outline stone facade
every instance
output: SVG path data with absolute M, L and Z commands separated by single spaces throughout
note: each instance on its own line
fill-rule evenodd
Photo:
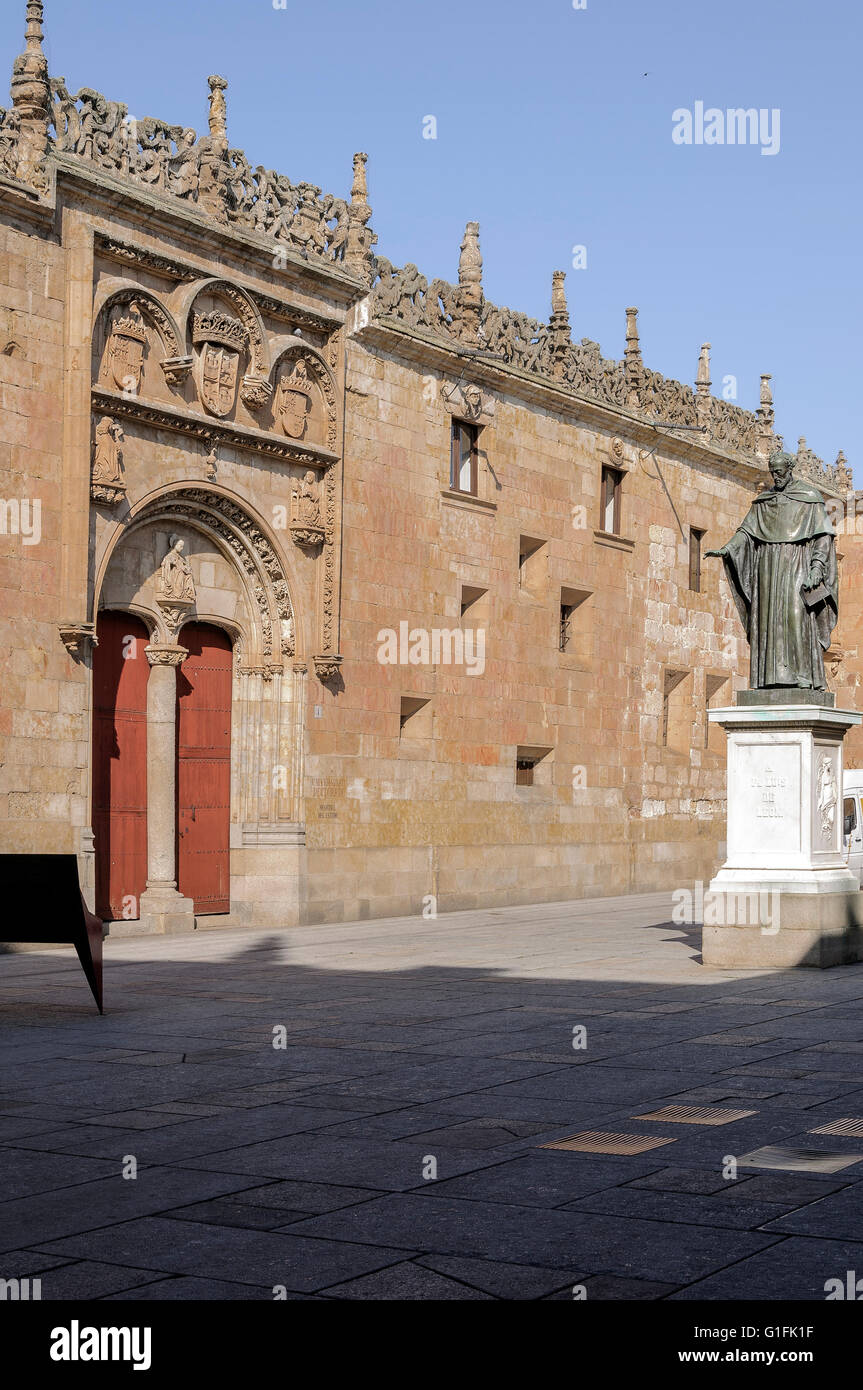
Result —
M 251 163 L 228 143 L 225 79 L 210 76 L 208 135 L 151 120 L 131 122 L 123 105 L 86 88 L 75 96 L 48 73 L 41 47 L 42 4 L 28 0 L 26 50 L 14 67 L 11 108 L 0 116 L 0 479 L 4 498 L 0 822 L 4 850 L 77 852 L 91 899 L 106 848 L 93 827 L 102 769 L 94 735 L 100 613 L 125 613 L 148 634 L 135 658 L 146 660 L 146 888 L 112 931 L 187 930 L 195 907 L 178 885 L 175 750 L 187 623 L 219 629 L 232 643 L 229 830 L 230 911 L 198 915 L 200 925 L 283 925 L 627 892 L 711 877 L 724 833 L 724 743 L 705 715 L 745 683 L 746 644 L 716 563 L 691 576 L 692 528 L 707 548 L 726 539 L 762 481 L 775 436 L 768 376 L 754 414 L 710 395 L 709 345 L 702 347 L 692 388 L 644 366 L 635 309 L 627 309 L 624 357 L 611 361 L 588 338 L 573 343 L 562 272 L 552 276 L 550 320 L 544 324 L 484 300 L 478 224 L 467 223 L 454 284 L 395 267 L 375 251 L 363 153 L 354 157 L 351 193 L 344 200 Z M 851 487 L 844 461 L 826 470 L 801 441 L 799 462 L 841 506 Z M 452 486 L 453 421 L 474 433 L 471 488 Z

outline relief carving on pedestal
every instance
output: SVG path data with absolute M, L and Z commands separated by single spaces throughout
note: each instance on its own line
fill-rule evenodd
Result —
M 121 425 L 108 416 L 103 416 L 96 426 L 91 475 L 91 497 L 93 501 L 105 505 L 113 505 L 125 496 L 121 442 L 125 438 Z
M 817 807 L 822 840 L 830 842 L 833 836 L 838 798 L 838 787 L 832 759 L 828 754 L 824 754 L 819 758 L 817 789 Z

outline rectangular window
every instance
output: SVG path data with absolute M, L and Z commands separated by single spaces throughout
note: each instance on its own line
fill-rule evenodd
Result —
M 452 424 L 451 460 L 450 489 L 477 496 L 477 477 L 478 431 L 477 427 L 454 418 Z
M 515 773 L 515 785 L 520 786 L 551 785 L 551 769 L 548 763 L 543 762 L 552 751 L 549 747 L 519 746 L 516 750 Z M 535 774 L 538 767 L 540 774 L 538 783 Z
M 691 591 L 701 592 L 701 566 L 702 542 L 705 532 L 690 526 L 689 541 L 689 587 Z
M 619 470 L 605 465 L 602 470 L 601 497 L 601 529 L 609 534 L 620 535 L 621 486 L 624 474 Z

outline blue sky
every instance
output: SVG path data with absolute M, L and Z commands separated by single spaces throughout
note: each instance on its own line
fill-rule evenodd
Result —
M 268 0 L 153 0 L 142 6 L 114 0 L 46 0 L 46 50 L 52 74 L 126 102 L 131 113 L 206 129 L 207 74 L 227 76 L 229 137 L 251 160 L 346 196 L 353 151 L 366 149 L 378 250 L 397 265 L 411 259 L 427 275 L 454 279 L 465 220 L 480 220 L 486 297 L 546 319 L 553 269 L 565 269 L 574 338 L 596 338 L 607 356 L 623 356 L 626 305 L 638 305 L 644 361 L 665 374 L 693 382 L 700 343 L 711 341 L 713 391 L 730 375 L 737 377 L 739 405 L 756 408 L 759 372 L 772 372 L 778 429 L 792 445 L 800 434 L 831 463 L 842 446 L 863 485 L 854 363 L 862 308 L 859 275 L 861 109 L 857 99 L 863 7 L 855 0 L 592 0 L 576 11 L 571 0 L 365 0 L 288 0 L 283 10 Z M 672 112 L 701 100 L 708 107 L 779 108 L 780 149 L 771 157 L 757 146 L 674 144 Z M 0 59 L 7 73 L 22 46 L 25 0 L 2 0 Z M 587 268 L 572 269 L 574 245 L 587 247 Z M 437 140 L 423 139 L 423 117 L 437 120 Z

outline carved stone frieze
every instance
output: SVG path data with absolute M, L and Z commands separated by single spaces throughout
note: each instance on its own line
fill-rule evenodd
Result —
M 85 87 L 72 96 L 62 79 L 52 79 L 43 120 L 51 119 L 55 133 L 55 147 L 59 154 L 79 158 L 150 189 L 198 206 L 219 224 L 237 225 L 270 237 L 302 256 L 343 263 L 355 275 L 368 274 L 374 235 L 367 226 L 370 214 L 356 162 L 351 205 L 308 182 L 292 183 L 287 177 L 262 167 L 252 168 L 243 151 L 228 146 L 225 78 L 210 77 L 209 134 L 198 139 L 194 130 L 154 119 L 133 120 L 123 103 L 109 101 L 99 93 Z
M 186 409 L 161 404 L 155 401 L 109 391 L 96 384 L 92 391 L 93 409 L 171 431 L 205 442 L 209 442 L 214 420 L 207 415 L 193 414 Z M 281 461 L 322 470 L 330 467 L 337 459 L 335 451 L 315 443 L 300 443 L 275 432 L 253 429 L 228 421 L 219 424 L 219 433 L 224 443 L 235 448 Z

